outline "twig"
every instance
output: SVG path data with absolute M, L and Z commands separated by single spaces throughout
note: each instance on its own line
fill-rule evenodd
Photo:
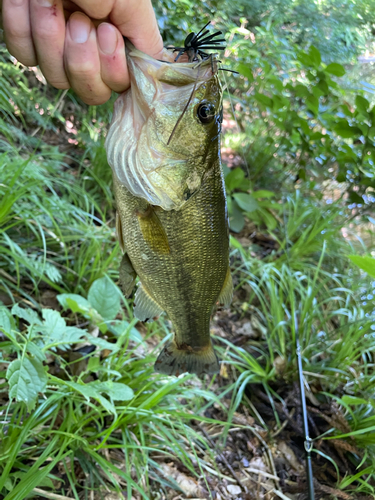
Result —
M 286 426 L 290 423 L 290 420 L 288 419 L 286 419 L 278 430 L 271 434 L 272 439 L 273 438 L 274 438 L 284 430 Z M 295 412 L 295 408 L 293 408 L 290 413 L 290 418 L 292 418 Z
M 290 497 L 287 496 L 279 490 L 274 489 L 273 491 L 277 496 L 283 500 L 291 500 Z
M 243 485 L 243 484 L 223 454 L 219 452 L 216 445 L 211 438 L 207 433 L 204 428 L 200 425 L 198 425 L 198 426 L 207 439 L 216 451 L 225 464 L 227 468 L 239 485 L 246 493 L 248 492 L 247 487 Z
M 46 491 L 42 489 L 38 488 L 34 488 L 33 491 L 33 492 L 37 494 L 53 500 L 74 500 L 74 498 L 61 495 Z
M 261 470 L 255 469 L 250 467 L 243 470 L 247 470 L 245 471 L 253 473 L 255 474 L 259 474 L 262 475 L 267 478 L 272 479 L 279 482 L 280 480 L 281 479 L 274 475 L 273 475 Z
M 320 484 L 315 478 L 314 483 L 314 484 L 317 490 L 337 497 L 344 500 L 353 500 L 353 499 L 352 495 L 350 495 L 342 491 Z

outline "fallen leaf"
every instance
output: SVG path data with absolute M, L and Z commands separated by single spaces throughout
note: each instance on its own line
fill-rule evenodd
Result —
M 282 441 L 278 443 L 278 449 L 279 451 L 284 457 L 295 471 L 301 474 L 304 472 L 304 466 L 297 458 L 294 452 L 285 442 Z
M 241 494 L 242 490 L 241 490 L 240 486 L 234 485 L 229 485 L 226 487 L 229 493 L 234 496 L 237 495 Z
M 165 476 L 170 478 L 174 480 L 179 486 L 187 498 L 192 498 L 194 497 L 205 498 L 200 496 L 201 491 L 199 486 L 194 479 L 179 471 L 176 468 L 164 463 L 160 465 L 162 471 Z

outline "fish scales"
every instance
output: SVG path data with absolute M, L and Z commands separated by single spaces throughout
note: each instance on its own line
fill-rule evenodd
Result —
M 128 123 L 121 125 L 120 115 L 128 119 L 119 103 L 113 121 L 106 144 L 109 161 L 113 169 L 114 188 L 119 219 L 117 226 L 119 238 L 125 252 L 124 265 L 133 267 L 140 280 L 134 302 L 134 314 L 143 321 L 165 310 L 174 327 L 174 339 L 164 347 L 155 365 L 157 371 L 176 375 L 188 371 L 199 374 L 218 372 L 219 365 L 211 343 L 209 326 L 213 308 L 218 301 L 228 304 L 232 291 L 229 269 L 229 235 L 224 183 L 220 162 L 220 140 L 221 88 L 216 76 L 207 65 L 200 72 L 206 71 L 206 77 L 197 84 L 200 69 L 191 71 L 193 65 L 183 64 L 183 73 L 174 73 L 174 67 L 158 64 L 131 48 L 128 56 L 131 78 L 142 68 L 141 77 L 131 82 L 133 87 L 139 84 L 132 96 L 132 110 L 135 106 L 137 97 L 142 102 L 132 118 L 144 118 L 133 127 L 139 133 L 137 146 Z M 215 116 L 202 125 L 195 115 L 203 102 L 207 109 L 213 109 Z M 171 101 L 169 89 L 175 94 L 174 81 L 180 89 L 187 88 L 179 92 L 181 99 L 174 114 L 169 112 Z M 191 104 L 184 114 L 169 147 L 167 142 L 190 94 L 192 94 Z M 135 277 L 125 273 L 124 266 L 122 275 L 130 276 L 124 288 L 131 290 Z M 151 158 L 157 148 L 155 163 L 160 163 L 150 175 Z M 123 152 L 129 143 L 133 143 L 132 160 Z M 138 184 L 145 176 L 146 195 L 139 195 L 143 187 Z M 123 170 L 137 167 L 136 175 L 131 177 Z M 122 145 L 118 130 L 124 131 L 126 143 Z M 156 81 L 154 94 L 149 88 L 154 77 Z M 146 91 L 142 95 L 142 86 L 146 77 Z M 121 102 L 129 103 L 129 92 Z M 166 96 L 164 108 L 159 96 Z M 142 162 L 142 154 L 147 154 L 147 158 Z M 159 205 L 154 204 L 157 198 L 161 200 Z M 160 90 L 160 82 L 167 84 Z M 145 66 L 142 57 L 150 63 Z

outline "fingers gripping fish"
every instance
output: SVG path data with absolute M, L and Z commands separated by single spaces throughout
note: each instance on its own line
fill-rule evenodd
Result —
M 222 108 L 222 90 L 217 74 L 215 55 L 198 62 L 172 64 L 156 60 L 134 48 L 130 42 L 126 41 L 128 67 L 131 79 L 131 88 L 117 99 L 106 143 L 108 161 L 112 168 L 117 209 L 117 232 L 121 247 L 125 253 L 120 268 L 120 278 L 125 294 L 131 294 L 137 274 L 140 280 L 135 296 L 134 315 L 142 321 L 155 317 L 165 311 L 172 322 L 175 332 L 173 340 L 164 347 L 155 364 L 155 370 L 170 375 L 177 375 L 186 372 L 199 374 L 219 372 L 219 364 L 210 339 L 210 317 L 217 302 L 229 306 L 232 296 L 232 282 L 229 269 L 229 242 L 228 221 L 223 176 L 220 163 L 220 139 Z

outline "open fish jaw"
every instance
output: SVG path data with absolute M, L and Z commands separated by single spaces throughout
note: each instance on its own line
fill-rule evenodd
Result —
M 191 98 L 191 109 L 211 90 L 212 85 L 220 86 L 212 70 L 216 64 L 215 59 L 196 63 L 184 63 L 172 64 L 154 59 L 139 51 L 127 41 L 127 57 L 131 83 L 130 89 L 119 97 L 115 103 L 112 121 L 106 141 L 108 161 L 120 182 L 135 196 L 141 197 L 153 205 L 160 206 L 165 210 L 180 209 L 191 195 L 199 189 L 205 172 L 203 157 L 205 151 L 201 144 L 207 143 L 207 131 L 198 123 L 191 128 L 191 114 L 185 107 Z M 186 113 L 175 131 L 176 124 L 185 109 Z M 167 144 L 173 131 L 174 135 L 169 145 Z M 216 92 L 217 96 L 221 99 L 221 92 Z

